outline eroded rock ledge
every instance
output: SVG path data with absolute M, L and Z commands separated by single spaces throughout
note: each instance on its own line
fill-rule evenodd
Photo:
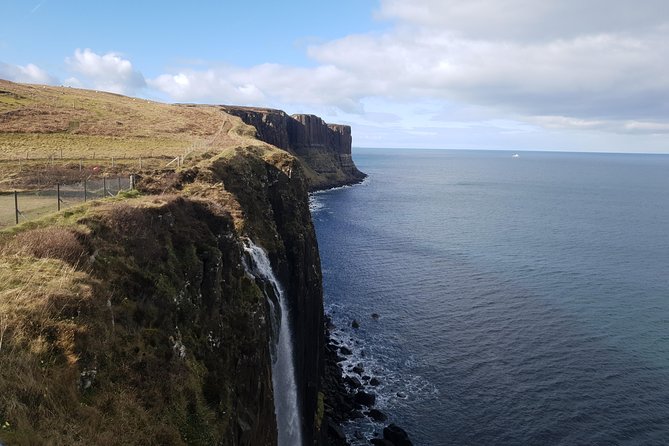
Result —
M 239 117 L 245 123 L 256 128 L 256 138 L 287 151 L 298 157 L 302 164 L 311 190 L 316 190 L 357 183 L 367 176 L 356 168 L 351 155 L 351 129 L 349 125 L 327 124 L 318 116 L 306 114 L 289 115 L 282 111 L 274 109 L 233 106 L 221 106 L 222 110 L 229 114 Z

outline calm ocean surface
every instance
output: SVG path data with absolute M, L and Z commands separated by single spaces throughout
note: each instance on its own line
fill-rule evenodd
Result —
M 362 362 L 368 375 L 380 377 L 378 407 L 408 431 L 415 445 L 669 445 L 669 156 L 521 152 L 517 159 L 508 152 L 355 149 L 355 162 L 370 178 L 363 185 L 315 194 L 312 204 L 323 266 L 326 306 L 336 325 L 335 336 L 355 351 L 346 367 Z M 356 430 L 368 435 L 382 427 L 363 420 L 347 428 L 350 435 Z M 353 318 L 361 322 L 358 331 L 349 326 Z

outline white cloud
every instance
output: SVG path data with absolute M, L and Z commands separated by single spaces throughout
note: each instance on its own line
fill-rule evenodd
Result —
M 0 77 L 11 81 L 36 84 L 57 84 L 57 79 L 44 70 L 33 64 L 29 64 L 24 66 L 8 64 L 0 62 Z
M 123 94 L 131 94 L 135 93 L 146 86 L 146 82 L 142 74 L 134 69 L 131 62 L 120 55 L 116 53 L 112 52 L 100 55 L 89 49 L 80 50 L 76 49 L 73 56 L 66 58 L 66 64 L 70 70 L 83 76 L 81 84 L 97 89 Z
M 384 33 L 357 34 L 309 47 L 308 54 L 318 65 L 306 69 L 268 63 L 248 68 L 230 66 L 165 74 L 148 83 L 179 101 L 201 101 L 239 103 L 251 105 L 333 107 L 348 113 L 363 113 L 365 100 L 374 97 L 406 104 L 432 100 L 460 108 L 477 106 L 496 111 L 496 120 L 510 117 L 540 126 L 619 132 L 660 132 L 669 115 L 669 78 L 665 73 L 669 50 L 669 3 L 664 0 L 646 0 L 635 9 L 626 0 L 547 0 L 539 2 L 530 0 L 415 0 L 382 0 L 379 17 L 395 20 L 395 27 Z
M 381 18 L 395 20 L 399 23 L 451 31 L 472 39 L 496 40 L 529 39 L 534 41 L 576 37 L 581 35 L 642 31 L 666 24 L 669 13 L 669 3 L 664 0 L 643 0 L 633 4 L 628 0 L 455 0 L 381 0 L 381 6 L 377 14 Z
M 665 69 L 669 54 L 669 3 L 665 0 L 643 0 L 632 6 L 628 0 L 381 0 L 378 17 L 393 22 L 387 31 L 356 34 L 307 47 L 314 66 L 300 67 L 270 63 L 247 67 L 220 64 L 192 63 L 146 80 L 127 59 L 116 53 L 98 54 L 89 49 L 77 50 L 66 62 L 73 75 L 65 84 L 132 94 L 147 86 L 174 101 L 239 104 L 275 107 L 290 111 L 324 113 L 326 118 L 360 122 L 371 142 L 391 128 L 394 140 L 410 142 L 409 132 L 426 138 L 436 132 L 438 138 L 456 133 L 462 146 L 473 133 L 509 142 L 514 137 L 537 143 L 541 133 L 578 135 L 611 135 L 627 142 L 640 135 L 669 134 L 669 79 Z M 21 67 L 0 65 L 0 73 L 11 71 L 13 77 L 48 78 L 47 74 L 32 65 Z M 426 104 L 428 111 L 415 112 Z M 588 141 L 605 141 L 594 136 Z
M 262 64 L 250 68 L 230 67 L 213 68 L 204 70 L 182 70 L 175 74 L 164 74 L 148 81 L 150 86 L 163 92 L 178 101 L 200 101 L 252 105 L 265 106 L 293 105 L 334 106 L 346 111 L 359 111 L 361 106 L 359 100 L 359 82 L 352 75 L 332 65 L 324 65 L 313 68 L 299 68 L 273 64 Z

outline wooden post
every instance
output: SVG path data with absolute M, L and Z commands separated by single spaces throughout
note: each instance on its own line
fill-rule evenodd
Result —
M 82 171 L 83 161 L 80 157 L 79 165 L 79 169 L 80 173 Z
M 139 169 L 142 170 L 142 159 L 140 155 L 139 160 Z
M 57 210 L 59 211 L 61 210 L 61 206 L 60 189 L 60 184 L 57 184 L 57 199 L 58 203 L 57 206 Z
M 87 200 L 87 181 L 88 180 L 84 179 L 84 202 L 88 201 Z
M 133 190 L 135 186 L 134 184 L 135 178 L 134 180 L 134 175 L 131 174 L 129 180 L 130 186 L 130 190 Z
M 16 190 L 14 192 L 15 211 L 15 216 L 16 224 L 20 223 L 19 222 L 19 218 L 18 199 L 18 194 Z
M 120 192 L 121 190 L 121 180 L 120 175 L 117 180 L 118 180 L 118 191 L 116 192 Z
M 103 177 L 103 194 L 105 198 L 107 195 L 107 194 L 106 177 Z
M 112 168 L 113 167 L 115 167 L 115 162 L 114 157 L 111 157 Z

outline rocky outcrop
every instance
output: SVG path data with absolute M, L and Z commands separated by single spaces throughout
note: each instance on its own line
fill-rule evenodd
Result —
M 7 423 L 0 434 L 2 444 L 44 444 L 44 438 L 55 444 L 125 444 L 271 446 L 277 442 L 269 346 L 271 335 L 267 303 L 259 283 L 244 269 L 244 238 L 249 238 L 265 249 L 290 301 L 294 331 L 297 380 L 305 444 L 313 444 L 322 423 L 317 416 L 323 361 L 323 309 L 320 264 L 317 243 L 308 206 L 307 186 L 298 160 L 287 152 L 266 146 L 236 148 L 224 151 L 188 170 L 171 174 L 144 176 L 136 185 L 145 195 L 139 198 L 90 204 L 45 221 L 18 228 L 13 234 L 0 237 L 0 292 L 5 306 L 18 316 L 1 321 L 8 326 L 1 352 L 4 367 L 0 371 L 0 417 Z M 57 275 L 52 292 L 44 275 L 53 270 Z M 33 306 L 26 306 L 24 296 L 34 290 Z M 6 281 L 7 273 L 22 279 Z M 13 374 L 21 370 L 21 380 Z
M 324 338 L 322 332 L 323 320 L 322 279 L 317 241 L 308 204 L 307 185 L 299 160 L 283 151 L 260 148 L 241 148 L 212 161 L 208 167 L 199 169 L 198 177 L 207 184 L 222 183 L 235 200 L 234 208 L 239 208 L 243 217 L 238 220 L 240 233 L 250 236 L 267 250 L 275 272 L 286 290 L 293 322 L 294 346 L 297 380 L 305 430 L 306 444 L 312 444 L 314 432 L 321 428 L 315 420 L 319 388 L 323 367 Z M 211 192 L 207 190 L 203 197 L 208 197 Z
M 365 178 L 365 174 L 359 171 L 353 162 L 351 149 L 352 141 L 350 126 L 325 123 L 322 119 L 314 115 L 302 114 L 289 116 L 281 110 L 245 107 L 223 106 L 222 110 L 229 114 L 240 117 L 244 123 L 255 127 L 257 138 L 291 153 L 299 158 L 303 166 L 311 190 L 321 189 L 356 183 Z

